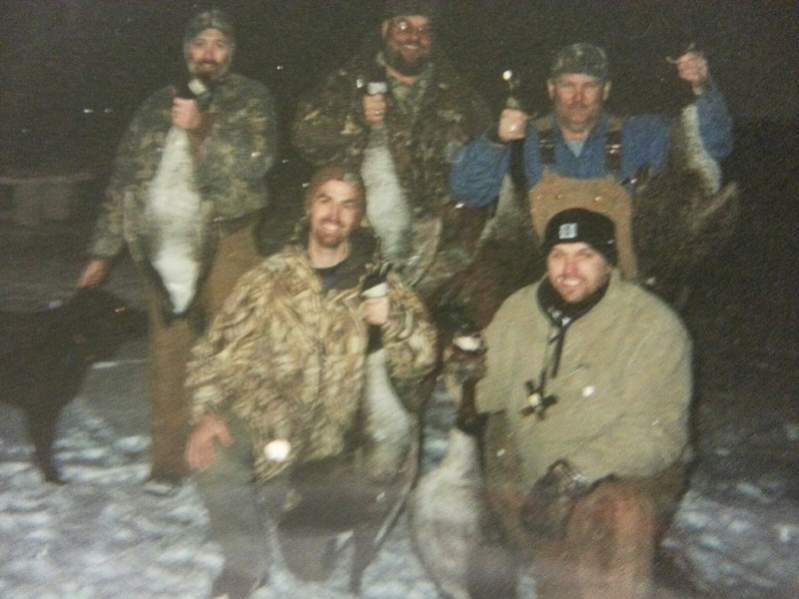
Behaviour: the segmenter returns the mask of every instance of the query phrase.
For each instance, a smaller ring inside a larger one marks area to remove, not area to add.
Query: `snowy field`
[[[57,450],[58,460],[68,484],[59,487],[43,483],[31,463],[31,447],[13,431],[22,425],[13,418],[4,421],[0,461],[0,510],[0,596],[17,599],[65,598],[158,597],[200,598],[208,596],[212,580],[223,564],[217,547],[206,541],[207,516],[192,485],[187,483],[173,496],[158,496],[147,492],[142,484],[148,472],[147,455],[150,440],[146,434],[121,435],[92,408],[91,401],[82,396],[65,411]],[[435,591],[412,554],[403,520],[365,576],[365,597],[436,597]],[[346,597],[346,558],[327,587],[299,584],[277,563],[272,572],[272,584],[257,595],[261,599],[281,597]],[[93,372],[93,378],[125,367],[119,364],[106,364],[103,373]],[[120,390],[118,401],[139,401]]]
[[[78,397],[63,412],[54,456],[67,484],[60,486],[44,483],[32,463],[32,447],[24,433],[22,415],[14,408],[2,404],[4,416],[0,422],[0,597],[5,599],[206,598],[223,561],[217,546],[207,540],[207,515],[192,483],[184,484],[173,496],[150,494],[143,484],[149,472],[149,408],[145,390],[146,341],[138,340],[125,344],[112,361],[98,363],[93,366]],[[2,309],[33,310],[69,296],[81,264],[77,235],[62,230],[28,231],[3,227],[0,249],[11,258],[0,265],[0,278],[4,281],[0,299]],[[411,547],[406,515],[402,515],[377,557],[365,572],[362,596],[368,599],[432,599],[439,596]],[[293,577],[281,563],[276,543],[270,585],[256,593],[255,599],[299,598],[330,599],[352,596],[347,591],[351,548],[345,549],[330,580],[325,584],[306,584]],[[108,287],[135,305],[141,305],[135,274],[127,262],[116,268]],[[426,449],[428,463],[439,460],[446,448],[444,432],[432,430]],[[522,597],[535,598],[531,580],[525,581]],[[66,246],[50,246],[55,238]]]
[[[217,547],[206,540],[207,515],[192,484],[188,483],[172,496],[160,496],[147,492],[143,483],[148,473],[149,438],[146,429],[146,405],[142,392],[144,342],[124,347],[119,361],[96,364],[79,397],[64,410],[56,450],[57,461],[68,484],[60,486],[44,483],[32,463],[32,448],[22,433],[23,424],[18,414],[12,412],[0,428],[0,597],[12,599],[84,599],[121,597],[142,598],[207,598],[212,580],[223,564]],[[379,599],[424,599],[438,597],[412,550],[404,515],[365,575],[363,597]],[[326,585],[300,583],[282,566],[276,546],[271,584],[254,596],[258,599],[296,597],[325,599],[351,596],[347,593],[349,553],[346,549],[330,581]],[[430,452],[439,453],[443,450],[442,440],[435,441]],[[535,597],[529,588],[525,596]]]
[[[0,599],[206,598],[223,561],[218,548],[207,540],[207,515],[190,482],[169,497],[148,493],[143,484],[148,474],[149,410],[145,387],[146,341],[129,341],[111,360],[93,366],[77,398],[63,412],[54,456],[68,484],[59,486],[44,483],[32,463],[32,448],[24,434],[21,413],[2,403],[0,423]],[[743,599],[796,599],[799,587],[795,556],[799,554],[799,412],[796,328],[763,326],[776,320],[761,317],[770,313],[792,324],[799,322],[799,312],[780,292],[786,278],[773,268],[766,272],[771,278],[740,279],[746,267],[732,267],[729,281],[717,276],[688,317],[698,336],[698,463],[690,488],[663,545],[684,568],[679,575],[715,596]],[[0,309],[33,310],[70,296],[81,265],[88,224],[46,226],[27,230],[0,222]],[[412,549],[404,514],[364,576],[363,597],[370,599],[434,599],[438,593]],[[301,583],[285,570],[275,546],[270,585],[255,595],[256,599],[278,598],[329,599],[347,597],[349,552],[346,548],[331,579],[324,585]],[[444,455],[448,408],[441,406],[429,421],[425,455],[428,467]],[[141,293],[130,263],[121,262],[107,287],[136,307],[142,307]],[[521,599],[535,599],[534,583],[526,578],[521,585]],[[683,599],[695,595],[682,592],[669,597]]]

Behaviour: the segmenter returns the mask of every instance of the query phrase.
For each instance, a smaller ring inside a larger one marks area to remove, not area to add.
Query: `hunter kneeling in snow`
[[[666,524],[681,494],[689,453],[688,414],[691,391],[691,344],[684,327],[673,311],[652,294],[618,276],[615,227],[606,216],[581,209],[570,209],[553,216],[546,229],[542,250],[547,257],[547,274],[536,284],[522,288],[505,301],[486,330],[486,374],[476,389],[477,410],[489,415],[484,447],[488,498],[515,549],[532,560],[538,598],[635,599],[651,596],[651,573],[658,534]]]
[[[226,562],[212,596],[246,597],[267,578],[270,560],[265,514],[275,520],[286,563],[300,576],[317,580],[329,574],[337,533],[358,528],[358,520],[373,516],[385,519],[393,482],[416,463],[410,447],[415,436],[415,385],[434,368],[435,332],[419,299],[393,275],[386,276],[383,295],[363,291],[366,276],[382,271],[374,259],[376,243],[360,225],[364,209],[364,190],[359,175],[338,167],[326,167],[315,173],[305,198],[307,235],[261,263],[241,278],[205,337],[194,348],[186,382],[193,397],[191,431],[186,456],[209,510],[212,534],[223,550]],[[382,344],[384,359],[381,363],[388,385],[373,385],[374,346]],[[403,419],[409,425],[402,436],[394,430]],[[299,524],[290,531],[284,530],[290,521]]]

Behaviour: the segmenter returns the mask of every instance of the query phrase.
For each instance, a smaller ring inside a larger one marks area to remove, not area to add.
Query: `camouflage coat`
[[[388,108],[385,120],[388,144],[403,191],[410,204],[416,225],[433,217],[444,216],[443,228],[429,227],[431,234],[439,235],[444,243],[460,242],[461,228],[455,211],[445,209],[452,206],[447,185],[452,158],[465,144],[485,130],[490,120],[488,109],[482,98],[468,87],[443,56],[435,55],[432,72],[415,110],[404,112],[391,92],[386,97]],[[344,163],[359,171],[369,140],[370,128],[363,119],[362,94],[357,80],[368,81],[377,67],[377,46],[367,44],[364,50],[328,77],[321,85],[300,101],[292,131],[293,143],[307,160],[317,166],[329,163]]]
[[[367,269],[364,261],[352,256],[346,263],[349,271],[338,276],[350,278],[346,287],[324,291],[303,247],[293,244],[271,256],[240,279],[205,337],[195,347],[188,368],[187,385],[193,393],[192,421],[196,423],[204,414],[232,412],[249,424],[258,479],[268,480],[291,465],[338,455],[348,448],[348,442],[357,428],[364,389],[364,373],[368,336],[367,327],[360,314],[360,280]],[[389,276],[390,316],[383,328],[383,341],[391,379],[404,399],[413,397],[411,391],[434,366],[435,332],[419,299],[396,278]],[[266,461],[263,448],[274,439],[288,439],[292,448],[287,462]],[[406,407],[419,408],[408,401]]]
[[[266,206],[269,198],[264,177],[274,162],[277,142],[276,122],[272,97],[265,85],[236,74],[230,74],[215,86],[209,110],[211,126],[202,143],[199,158],[195,166],[195,185],[201,196],[203,221],[208,227],[248,215]],[[132,256],[139,262],[145,258],[145,209],[150,184],[157,172],[168,131],[171,127],[170,114],[173,97],[173,86],[158,90],[140,106],[119,146],[110,183],[106,193],[107,198],[93,236],[89,252],[96,258],[110,258],[116,255],[127,241]]]

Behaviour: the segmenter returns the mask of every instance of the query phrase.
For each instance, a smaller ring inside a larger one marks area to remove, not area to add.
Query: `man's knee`
[[[240,429],[235,426],[231,426],[231,434],[233,438],[233,444],[227,447],[220,444],[215,445],[215,458],[212,464],[202,470],[193,471],[193,479],[201,490],[211,488],[231,488],[253,484],[255,472],[251,444],[247,435]]]
[[[575,506],[568,527],[573,534],[588,530],[599,536],[607,535],[616,540],[626,539],[635,544],[653,542],[656,529],[656,512],[654,499],[633,482],[621,481],[611,481],[599,485],[594,491],[582,499]]]

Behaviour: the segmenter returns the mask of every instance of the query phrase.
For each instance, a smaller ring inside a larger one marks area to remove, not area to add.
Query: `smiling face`
[[[559,124],[564,131],[567,138],[579,138],[587,136],[600,117],[604,102],[610,94],[610,84],[590,75],[575,73],[566,73],[548,81],[548,91],[553,104],[555,116]]]
[[[185,52],[189,71],[194,75],[211,80],[216,79],[227,71],[232,59],[233,47],[231,43],[223,33],[216,29],[209,28],[201,32],[186,44]]]
[[[547,257],[547,275],[550,282],[553,287],[566,303],[578,303],[586,299],[608,282],[612,269],[603,255],[588,244],[583,242],[557,244],[550,251]]]
[[[307,211],[310,227],[310,234],[309,243],[312,247],[329,250],[338,248],[349,239],[350,234],[359,226],[363,212],[362,198],[359,189],[351,183],[335,179],[330,179],[318,186],[312,194],[308,202]]]
[[[416,15],[398,17],[384,21],[382,27],[382,33],[384,44],[384,56],[388,65],[397,70],[401,75],[412,76],[420,74],[429,60],[432,51],[433,41],[432,23],[428,17]]]

